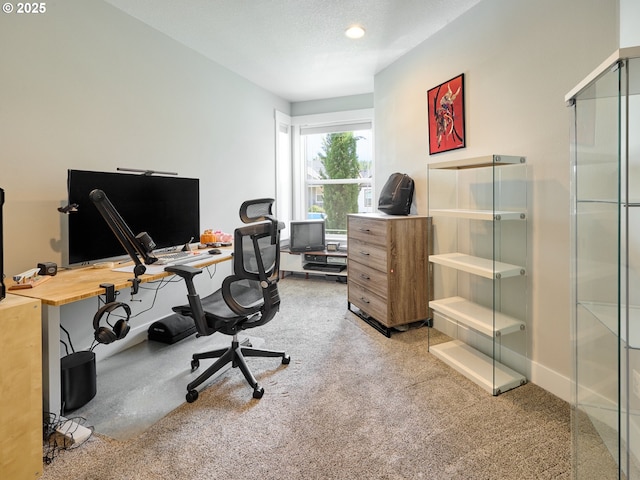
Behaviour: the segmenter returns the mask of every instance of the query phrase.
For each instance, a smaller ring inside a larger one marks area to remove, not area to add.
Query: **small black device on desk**
[[[222,253],[220,249],[216,248],[215,248],[208,250],[208,253],[214,255],[220,254]]]

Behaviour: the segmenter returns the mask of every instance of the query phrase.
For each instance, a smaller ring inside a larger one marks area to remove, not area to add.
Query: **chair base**
[[[198,369],[200,364],[200,360],[216,358],[218,359],[214,364],[209,367],[194,380],[187,385],[187,391],[186,400],[190,403],[194,402],[198,397],[198,391],[195,389],[225,366],[229,364],[234,368],[240,368],[246,380],[253,389],[253,397],[258,399],[263,396],[264,390],[258,383],[254,376],[249,369],[244,357],[282,357],[282,364],[290,364],[290,356],[283,351],[278,351],[262,349],[256,349],[249,345],[242,345],[235,334],[230,347],[207,352],[193,354],[191,365],[192,371]]]

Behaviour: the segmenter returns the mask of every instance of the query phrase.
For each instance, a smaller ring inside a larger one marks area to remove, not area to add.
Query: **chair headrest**
[[[272,208],[275,200],[271,198],[262,198],[260,199],[247,200],[241,204],[239,215],[241,219],[244,223],[251,223],[268,220],[271,221],[271,233],[272,243],[277,242],[277,234],[279,229],[279,222],[273,214]]]
[[[272,208],[275,200],[271,198],[258,199],[248,200],[242,203],[239,214],[241,219],[244,223],[250,223],[267,220],[274,220]]]

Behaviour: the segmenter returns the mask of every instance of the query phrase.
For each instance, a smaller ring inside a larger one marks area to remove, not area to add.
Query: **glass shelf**
[[[455,340],[429,347],[430,352],[493,395],[497,395],[527,382],[523,373],[527,368],[527,180],[526,158],[520,156],[487,155],[481,157],[432,163],[428,165],[429,214],[432,218],[434,235],[434,252],[428,256],[433,274],[434,294],[429,306],[433,313],[433,326]]]
[[[437,254],[429,256],[430,262],[446,266],[453,268],[486,278],[493,279],[505,278],[523,275],[526,273],[524,267],[500,262],[492,260],[456,252],[457,253]]]
[[[504,211],[482,210],[460,209],[432,209],[429,214],[433,217],[447,217],[471,219],[492,221],[493,220],[522,220],[526,219],[526,213],[519,211]]]
[[[505,335],[524,330],[526,324],[522,321],[480,305],[458,296],[431,301],[429,306],[434,310],[446,316],[488,336],[496,336]]]
[[[602,478],[640,479],[640,288],[640,213],[636,207],[640,206],[640,144],[635,134],[640,127],[640,47],[617,50],[565,97],[573,115],[571,138],[572,254],[572,352],[574,365],[572,403],[572,452],[575,478],[590,478],[593,473],[584,466],[595,463],[611,466],[599,473]],[[607,448],[593,449],[596,440]]]
[[[526,383],[526,377],[511,369],[495,361],[490,357],[459,340],[454,340],[430,347],[430,352],[443,361],[479,385],[489,393],[493,395],[497,395]]]

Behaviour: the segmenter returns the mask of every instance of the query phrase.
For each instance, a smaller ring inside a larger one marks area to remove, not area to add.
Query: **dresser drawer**
[[[360,263],[354,261],[348,263],[348,281],[357,283],[366,289],[370,290],[378,295],[382,298],[386,299],[388,290],[388,278],[386,274],[378,270],[373,269]]]
[[[378,219],[360,217],[356,216],[348,216],[348,229],[349,243],[353,240],[358,240],[369,243],[383,246],[386,245],[387,239],[387,223]]]
[[[386,300],[380,297],[368,289],[356,282],[350,281],[348,285],[348,301],[365,313],[372,317],[376,320],[384,324],[388,324],[387,308],[387,304]]]
[[[348,247],[348,262],[355,262],[369,266],[369,267],[380,271],[386,274],[387,272],[387,253],[386,246],[380,246],[354,239],[350,237]]]

